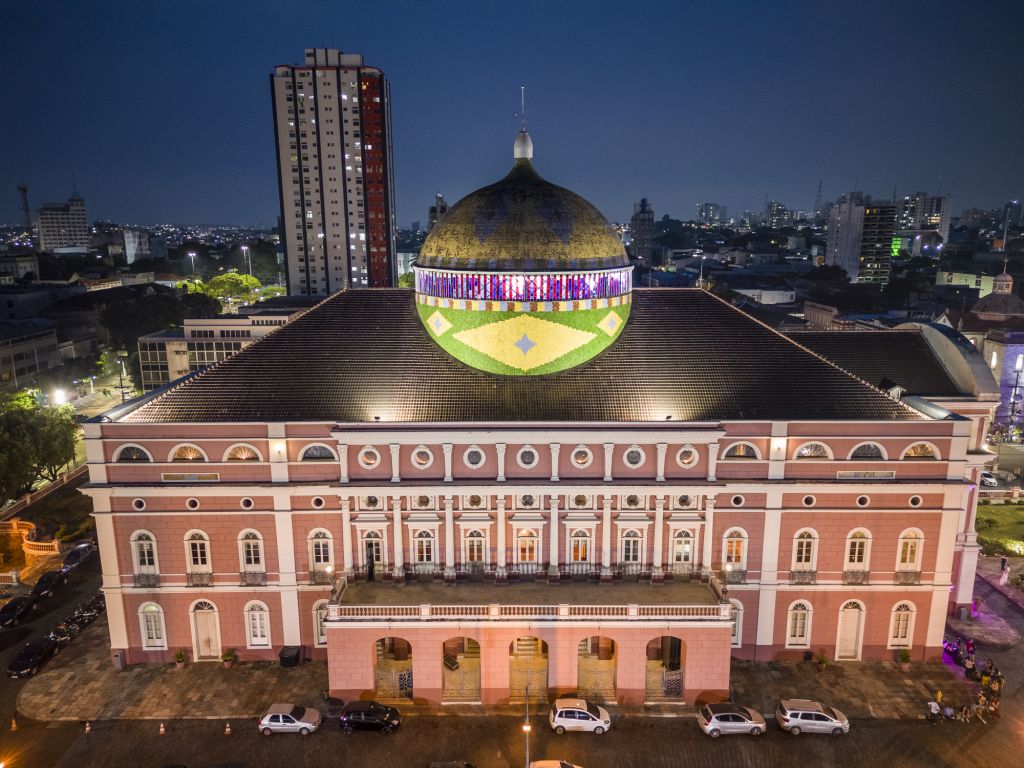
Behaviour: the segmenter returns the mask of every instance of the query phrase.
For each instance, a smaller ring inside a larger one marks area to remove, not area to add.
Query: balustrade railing
[[[244,571],[240,573],[240,584],[244,586],[265,586],[267,582],[267,574],[263,571]]]
[[[894,583],[900,585],[916,585],[921,583],[921,571],[903,570],[898,570],[894,572]]]
[[[211,585],[212,581],[212,574],[208,572],[192,572],[186,574],[186,584],[190,587],[207,587]]]
[[[849,585],[865,585],[869,583],[869,571],[860,569],[856,570],[847,570],[843,572],[843,583]]]
[[[155,573],[135,573],[133,579],[135,587],[152,588],[160,586],[160,575]]]
[[[314,585],[331,585],[331,574],[321,570],[309,571],[309,584]]]
[[[813,584],[816,580],[816,570],[802,570],[794,570],[790,572],[790,582],[794,584]]]
[[[328,606],[327,620],[336,622],[377,620],[384,621],[478,620],[493,621],[591,621],[601,619],[635,621],[731,621],[731,604],[692,605],[650,605],[628,604],[601,605],[551,604],[547,605],[489,604],[457,605],[435,605],[431,604],[390,606],[378,605],[341,605],[333,603]]]

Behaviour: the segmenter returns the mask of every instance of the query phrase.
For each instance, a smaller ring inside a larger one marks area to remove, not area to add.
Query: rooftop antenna
[[[532,141],[527,131],[527,124],[525,112],[525,85],[521,85],[521,107],[519,112],[515,114],[520,118],[521,128],[514,145],[514,156],[517,160],[522,159],[531,160],[533,156],[533,148]]]
[[[521,128],[521,132],[527,132],[527,125],[525,109],[525,85],[521,85],[521,109],[514,115],[520,118]]]

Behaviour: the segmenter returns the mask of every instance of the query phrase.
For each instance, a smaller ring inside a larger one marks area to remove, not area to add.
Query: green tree
[[[398,287],[403,288],[415,288],[415,276],[413,272],[408,272],[399,276],[398,281]]]
[[[153,294],[134,300],[109,305],[100,313],[100,322],[106,328],[112,344],[116,347],[127,348],[132,347],[140,336],[181,324],[185,315],[185,307],[179,299],[161,294]]]
[[[78,430],[71,406],[54,407],[42,406],[26,391],[0,397],[0,445],[4,446],[0,454],[0,497],[5,500],[28,492],[37,479],[55,480],[63,467],[73,459]]]
[[[208,283],[208,290],[210,295],[220,298],[241,298],[259,290],[262,286],[256,278],[250,275],[232,272],[214,276]]]
[[[37,409],[37,425],[36,476],[52,481],[56,481],[62,469],[73,460],[78,431],[78,426],[74,419],[74,412],[70,405],[58,407],[45,407]]]
[[[0,454],[0,499],[5,500],[17,497],[30,490],[36,478],[35,448],[36,450],[35,427],[32,408],[13,407],[0,414],[0,443],[4,447]]]

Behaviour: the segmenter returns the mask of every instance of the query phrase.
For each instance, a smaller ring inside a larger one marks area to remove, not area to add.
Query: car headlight
[[[401,722],[397,719],[393,720],[391,722],[392,725],[399,725],[399,722]]]

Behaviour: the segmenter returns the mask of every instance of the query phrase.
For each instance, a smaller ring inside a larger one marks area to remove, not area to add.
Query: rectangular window
[[[258,566],[262,563],[260,542],[256,541],[246,541],[244,544],[244,562],[246,566]]]
[[[434,563],[433,552],[433,538],[416,538],[416,561],[419,563]]]
[[[740,539],[728,539],[726,542],[726,563],[735,564],[742,564],[744,551],[744,540]]]
[[[626,563],[638,563],[641,561],[640,552],[640,538],[625,538],[623,541],[623,555],[622,560]]]
[[[152,541],[140,541],[136,543],[138,564],[140,568],[155,567],[155,551]]]
[[[853,540],[849,542],[848,561],[848,565],[862,565],[865,563],[866,551],[866,540]]]
[[[143,644],[146,649],[161,649],[166,648],[166,641],[164,635],[163,617],[161,612],[157,610],[152,611],[148,610],[144,610],[142,614],[143,634]]]
[[[263,610],[249,610],[248,615],[249,646],[254,647],[265,647],[269,646],[269,636],[267,611]]]
[[[536,562],[536,539],[532,537],[521,537],[519,540],[519,562],[524,563],[531,563]]]
[[[190,544],[190,559],[192,568],[206,567],[208,564],[207,546],[205,541],[192,541]]]
[[[469,563],[480,563],[484,562],[483,549],[483,539],[479,538],[469,538],[466,542],[466,558]]]
[[[571,553],[571,562],[578,563],[584,563],[589,562],[589,547],[590,539],[586,537],[572,538]]]

